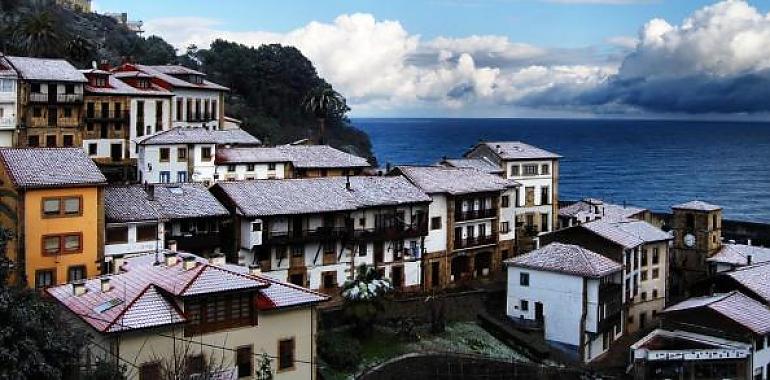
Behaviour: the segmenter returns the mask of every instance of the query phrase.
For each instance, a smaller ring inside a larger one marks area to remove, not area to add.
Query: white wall
[[[431,253],[445,251],[447,248],[447,229],[448,225],[447,214],[447,197],[441,194],[433,194],[431,197],[432,201],[429,206],[428,219],[428,235],[425,241],[426,252]],[[432,230],[432,219],[435,217],[441,217],[441,228],[436,230]]]
[[[83,139],[83,150],[92,158],[111,158],[111,148],[112,144],[120,144],[121,148],[121,160],[125,158],[125,141],[122,139]],[[96,146],[96,154],[89,154],[90,150],[90,146],[93,144],[97,145]]]
[[[15,79],[0,79],[0,147],[8,147],[13,146],[13,134],[17,125],[17,107],[18,87]]]
[[[215,130],[219,129],[219,110],[217,110],[217,119],[206,123],[187,121],[187,99],[193,99],[193,118],[195,118],[195,99],[201,99],[201,117],[203,117],[205,104],[205,100],[208,100],[210,109],[211,109],[213,99],[217,101],[217,107],[220,107],[220,91],[199,90],[184,88],[174,88],[174,97],[172,100],[172,127],[187,126],[205,126]],[[177,117],[177,99],[182,99],[181,122]],[[210,110],[209,115],[212,115]]]
[[[509,266],[508,270],[507,297],[507,316],[516,319],[535,320],[535,303],[540,301],[543,305],[545,339],[551,341],[569,345],[579,347],[582,332],[581,325],[581,317],[583,313],[583,278],[579,277],[551,272],[540,271]],[[529,273],[529,286],[520,286],[520,273]],[[520,309],[521,299],[528,301],[528,312]]]
[[[128,226],[128,242],[123,244],[105,244],[105,255],[109,256],[119,254],[125,255],[130,254],[149,252],[155,251],[159,246],[162,250],[165,247],[164,242],[164,225],[156,223],[111,223],[106,225],[107,227],[118,226]],[[146,225],[148,224],[158,225],[158,236],[156,240],[141,242],[137,241],[137,225]]]
[[[170,129],[171,102],[171,97],[132,97],[130,107],[130,121],[129,125],[130,155],[131,158],[137,158],[136,142],[139,137],[137,132],[138,110],[140,101],[144,103],[144,122],[142,126],[144,134],[141,138],[145,138],[148,136],[153,135],[160,131],[166,130]],[[162,101],[162,106],[161,125],[157,126],[156,101]]]
[[[275,170],[269,170],[269,163],[258,163],[254,164],[254,169],[250,171],[248,169],[248,164],[234,164],[235,170],[231,172],[228,169],[230,165],[224,165],[220,164],[216,166],[216,173],[219,173],[219,181],[234,180],[259,179],[284,179],[286,170],[285,169],[286,164],[281,162],[282,163],[275,163]]]
[[[139,145],[138,167],[143,182],[156,183],[160,183],[160,173],[167,170],[170,174],[170,183],[178,182],[178,172],[188,172],[188,160],[193,160],[193,173],[187,176],[187,182],[212,182],[214,177],[214,157],[216,148],[214,144],[196,144],[192,146],[192,150],[189,145],[180,144],[175,145]],[[160,148],[169,148],[169,160],[165,162],[160,161]],[[179,148],[187,148],[187,160],[179,161],[178,162],[177,156]],[[202,161],[202,149],[205,147],[210,148],[212,157],[207,161]]]

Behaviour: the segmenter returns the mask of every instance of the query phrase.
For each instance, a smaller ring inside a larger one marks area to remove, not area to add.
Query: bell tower
[[[722,207],[701,201],[692,201],[686,203],[673,206],[672,230],[674,234],[672,253],[672,275],[671,292],[674,297],[687,295],[690,287],[694,285],[699,281],[706,278],[708,274],[708,263],[706,259],[718,252],[722,247]]]

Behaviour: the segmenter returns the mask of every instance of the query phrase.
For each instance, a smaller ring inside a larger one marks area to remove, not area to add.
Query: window
[[[271,170],[272,171],[276,170],[276,163],[268,163],[268,170]]]
[[[42,207],[43,211],[43,217],[50,217],[77,216],[82,215],[81,198],[79,197],[57,197],[53,198],[44,198]]]
[[[201,148],[201,160],[204,161],[210,161],[212,156],[212,148],[210,147],[205,147]]]
[[[185,171],[181,171],[177,172],[177,182],[182,183],[188,182],[187,181],[187,172]]]
[[[177,149],[177,161],[182,162],[187,160],[187,148],[185,148],[181,147]]]
[[[46,135],[46,147],[56,147],[57,143],[57,136],[55,135]]]
[[[538,166],[536,165],[524,165],[523,168],[524,175],[530,176],[533,175],[537,175],[538,173]]]
[[[660,269],[656,268],[652,270],[652,278],[654,279],[658,279],[659,277],[659,270]]]
[[[113,227],[106,227],[106,244],[124,244],[128,242],[128,227],[124,226],[117,226]]]
[[[64,107],[63,110],[63,117],[67,118],[71,118],[72,116],[72,108],[70,107]]]
[[[33,107],[32,114],[33,112],[33,117],[40,118],[38,117],[42,117],[42,108],[40,107]]]
[[[646,281],[648,276],[648,272],[646,270],[642,270],[644,271],[641,271],[641,281]]]
[[[646,301],[647,299],[647,293],[645,292],[641,292],[641,299],[642,301]]]
[[[300,244],[294,244],[296,245],[292,245],[291,250],[292,257],[298,258],[296,257],[300,258],[304,256],[304,245]]]
[[[258,222],[254,222],[251,226],[252,227],[251,230],[253,232],[258,232],[262,231],[262,223]]]
[[[541,226],[540,224],[541,231],[546,232],[548,232],[550,230],[549,223],[549,214],[545,213],[543,214],[541,214]]]
[[[432,217],[431,220],[431,229],[433,230],[437,230],[442,228],[442,226],[441,217]]]
[[[246,170],[250,172],[253,172],[255,169],[255,164],[247,164],[247,168]]]
[[[138,225],[136,229],[137,229],[137,242],[144,242],[153,241],[157,240],[158,236],[157,225],[155,224],[151,224],[147,225]]]
[[[336,271],[326,271],[322,273],[322,288],[327,289],[333,289],[337,287],[336,275]]]
[[[93,156],[97,155],[97,151],[98,145],[95,143],[89,143],[88,146],[88,152],[89,156]]]
[[[276,260],[282,260],[286,258],[287,254],[287,247],[285,246],[276,246],[275,248],[275,252]]]
[[[243,346],[237,348],[236,353],[236,362],[237,372],[238,378],[249,377],[253,376],[253,350],[252,346]]]
[[[520,273],[520,286],[528,287],[530,278],[528,273]]]
[[[252,294],[232,294],[218,295],[215,297],[200,297],[191,299],[185,302],[185,311],[188,319],[188,323],[185,327],[185,334],[189,336],[195,334],[211,332],[237,327],[255,325],[257,321]]]
[[[758,351],[763,350],[765,346],[765,338],[766,337],[762,336],[758,338],[757,337],[755,341],[756,351]]]
[[[658,291],[657,289],[653,289],[652,292],[652,298],[654,299],[658,298]]]
[[[183,101],[181,98],[177,98],[176,101],[176,120],[178,121],[182,121],[183,109]]]
[[[541,188],[541,199],[540,204],[543,205],[547,205],[551,203],[549,187],[548,186],[544,186],[542,187]]]
[[[228,164],[230,165],[227,165],[227,171],[230,172],[235,172],[236,170],[236,165],[232,164]]]
[[[43,236],[42,241],[43,253],[47,255],[54,255],[62,253],[78,253],[82,251],[81,240],[81,235],[79,234],[53,235],[47,235]]]
[[[162,162],[168,162],[170,159],[170,148],[160,148],[159,151],[159,160]]]
[[[501,207],[505,208],[509,207],[510,199],[511,198],[507,195],[501,197]]]
[[[550,166],[547,164],[543,164],[541,167],[541,174],[544,175],[549,175],[550,173]]]
[[[643,248],[642,250],[641,261],[641,266],[644,267],[648,266],[648,250],[647,248]]]
[[[520,307],[521,311],[526,312],[529,310],[528,307],[528,301],[526,300],[521,300],[520,303]]]
[[[35,273],[35,289],[42,289],[56,284],[55,276],[55,270],[51,269],[47,269],[45,270],[37,270]]]
[[[279,340],[278,371],[289,370],[294,369],[294,357],[295,343],[294,338]]]
[[[66,84],[65,87],[65,94],[74,94],[75,90],[75,86],[72,84]]]
[[[157,362],[153,362],[151,363],[145,363],[141,365],[139,375],[139,380],[158,380],[162,379],[161,363]]]
[[[519,176],[520,168],[520,166],[518,165],[511,165],[511,169],[510,174],[511,177],[515,176]]]
[[[28,146],[31,147],[39,147],[40,143],[40,139],[39,136],[29,136],[28,139]]]
[[[367,243],[360,243],[359,245],[358,252],[358,256],[362,257],[367,255],[368,246]]]
[[[654,265],[659,264],[659,249],[657,248],[653,248],[652,264]]]
[[[86,267],[82,265],[77,265],[79,266],[72,266],[68,268],[68,273],[67,282],[72,282],[82,280],[86,278]]]
[[[67,235],[63,237],[63,244],[65,252],[80,252],[82,247],[81,246],[81,235],[77,234],[75,235]]]
[[[509,222],[501,222],[500,227],[500,233],[509,233],[510,231],[510,229]]]
[[[31,86],[31,92],[36,93],[41,93],[41,84],[39,83],[32,83]]]
[[[168,171],[160,171],[159,175],[159,179],[161,183],[170,183],[170,172]]]

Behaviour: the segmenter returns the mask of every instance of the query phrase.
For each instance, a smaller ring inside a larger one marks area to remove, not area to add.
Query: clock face
[[[693,247],[695,244],[695,236],[689,233],[684,236],[684,244],[688,247]]]

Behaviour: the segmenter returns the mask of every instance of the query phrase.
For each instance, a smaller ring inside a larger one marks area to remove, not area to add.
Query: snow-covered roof
[[[19,188],[33,188],[68,187],[82,185],[102,185],[106,183],[106,179],[96,165],[85,153],[82,149],[76,148],[0,148],[0,159],[5,167],[14,185]]]
[[[425,192],[430,194],[437,193],[444,193],[454,195],[484,192],[497,192],[519,186],[519,184],[514,181],[502,178],[499,176],[486,173],[475,169],[438,166],[397,166],[395,169],[406,177]]]
[[[672,209],[676,209],[687,210],[708,212],[713,211],[722,210],[721,206],[716,205],[712,204],[702,201],[698,200],[688,202],[672,206]]]
[[[734,291],[729,293],[705,297],[697,297],[686,300],[667,308],[662,312],[666,313],[707,308],[741,325],[755,333],[763,335],[770,332],[770,308],[755,300],[737,291]]]
[[[591,278],[599,278],[622,270],[622,265],[602,255],[577,245],[573,245],[558,243],[552,243],[523,255],[505,260],[506,265],[573,275]]]
[[[721,250],[706,260],[711,262],[728,264],[738,266],[742,266],[749,265],[749,257],[752,265],[770,261],[770,248],[766,248],[762,247],[739,244],[723,244]]]
[[[633,218],[635,216],[648,210],[647,209],[633,206],[628,206],[606,203],[598,199],[587,198],[559,209],[559,215],[563,217],[576,218],[580,221],[584,221],[587,216],[591,220],[598,218],[613,221],[621,221]]]
[[[770,303],[770,262],[765,262],[740,268],[725,274],[744,287]]]
[[[144,185],[110,186],[105,189],[105,215],[107,222],[130,222],[163,219],[168,220],[218,217],[230,215],[227,211],[202,183],[181,183],[179,184],[156,184],[145,187]]]
[[[261,141],[242,129],[215,130],[211,130],[201,127],[175,127],[144,138],[138,143],[141,145],[163,145],[186,144],[206,144],[229,145],[259,145]]]
[[[188,82],[188,81],[178,78],[174,75],[192,75],[205,76],[205,74],[179,65],[147,65],[133,64],[132,66],[165,82],[174,87],[220,91],[225,91],[229,90],[228,88],[204,79],[200,84]]]
[[[484,172],[492,174],[497,174],[504,173],[504,170],[499,166],[495,164],[484,158],[466,158],[462,159],[445,159],[441,161],[441,164],[448,166],[462,168],[470,168],[478,170]]]
[[[479,143],[487,146],[491,150],[502,160],[524,160],[545,159],[549,160],[562,158],[562,156],[528,144],[520,141],[497,141],[495,142],[485,142]]]
[[[626,248],[634,248],[640,245],[648,243],[671,240],[671,236],[667,233],[647,222],[636,220],[628,220],[612,221],[601,219],[593,221],[572,228],[584,228],[602,237]]]
[[[26,80],[37,81],[77,82],[84,83],[87,81],[84,75],[67,61],[62,59],[55,59],[26,57],[6,56],[6,58],[13,66],[21,77]]]

